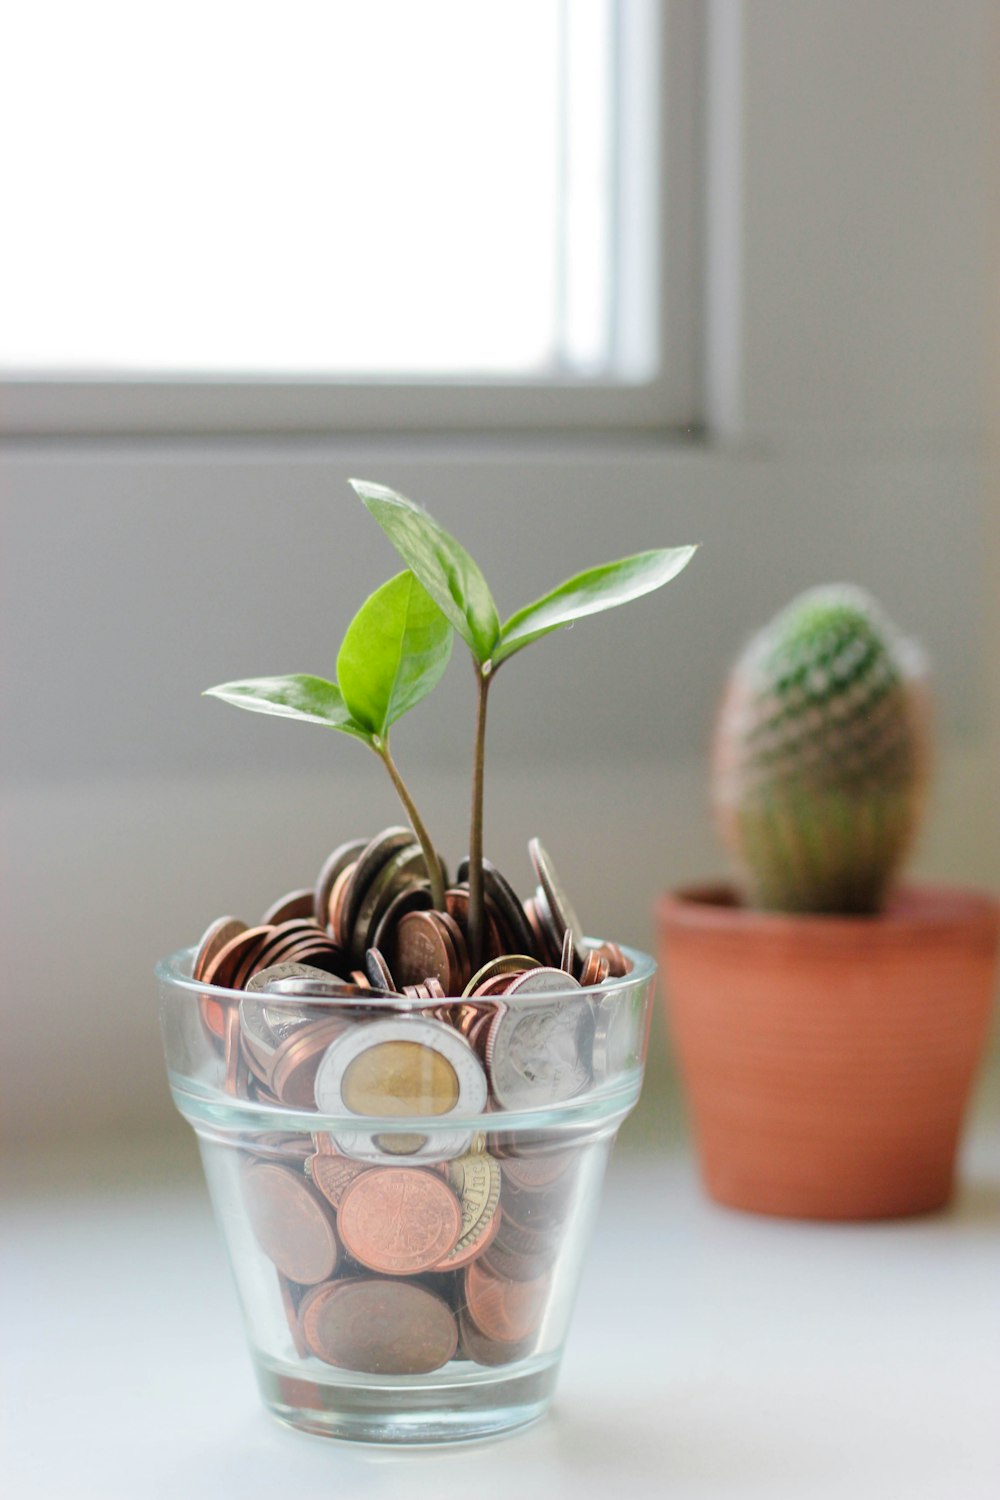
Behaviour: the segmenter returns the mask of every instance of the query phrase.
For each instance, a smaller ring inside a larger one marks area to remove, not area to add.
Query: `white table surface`
[[[991,1111],[979,1106],[956,1207],[945,1216],[867,1226],[816,1226],[758,1219],[714,1208],[699,1194],[688,1152],[614,1160],[552,1415],[505,1439],[427,1450],[361,1447],[289,1432],[263,1412],[245,1353],[237,1305],[192,1151],[140,1143],[95,1157],[83,1150],[8,1159],[4,1172],[3,1397],[0,1491],[6,1500],[254,1500],[374,1497],[390,1500],[562,1500],[711,1497],[715,1500],[819,1500],[984,1500],[1000,1494],[1000,1152]]]

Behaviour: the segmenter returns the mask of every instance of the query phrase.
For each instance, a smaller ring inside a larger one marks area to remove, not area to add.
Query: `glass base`
[[[479,1371],[468,1377],[412,1377],[380,1382],[376,1377],[331,1373],[331,1378],[309,1379],[298,1369],[256,1356],[254,1363],[263,1401],[274,1416],[289,1426],[315,1434],[368,1443],[420,1444],[465,1441],[500,1433],[530,1423],[544,1414],[552,1398],[558,1367],[557,1359],[523,1365],[516,1373]]]

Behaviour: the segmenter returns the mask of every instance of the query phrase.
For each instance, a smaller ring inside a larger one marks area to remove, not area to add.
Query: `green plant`
[[[713,750],[713,801],[719,826],[744,878],[748,899],[755,907],[793,912],[868,913],[878,911],[913,839],[923,805],[928,757],[926,670],[920,650],[902,638],[869,596],[856,587],[837,585],[813,589],[798,597],[750,641],[733,669],[722,701]]]
[[[414,575],[407,570],[390,580],[367,599],[348,627],[337,657],[338,683],[306,674],[232,681],[207,690],[206,694],[247,710],[321,724],[347,734],[367,745],[384,764],[422,848],[435,907],[444,908],[444,884],[440,860],[389,750],[389,728],[434,687],[446,668],[452,648],[452,628]]]
[[[499,668],[527,645],[582,618],[640,597],[672,579],[687,565],[697,548],[690,546],[650,550],[578,573],[501,623],[493,595],[480,568],[459,542],[413,501],[381,485],[353,478],[350,483],[399,553],[470,648],[476,684],[476,711],[469,858],[469,943],[474,965],[480,962],[483,950],[484,914],[482,866],[485,741],[489,690]]]
[[[694,546],[648,551],[580,573],[501,622],[493,596],[478,566],[457,540],[413,502],[381,485],[353,479],[351,485],[408,565],[406,570],[370,596],[351,622],[337,658],[337,683],[303,674],[235,681],[207,690],[208,695],[252,711],[317,723],[342,731],[368,745],[387,769],[422,848],[436,907],[444,907],[444,887],[440,861],[389,750],[389,728],[434,687],[448,663],[454,628],[469,645],[477,682],[469,877],[469,945],[474,968],[481,962],[484,927],[482,856],[486,717],[489,688],[500,666],[530,643],[584,617],[642,596],[673,578],[690,561]]]

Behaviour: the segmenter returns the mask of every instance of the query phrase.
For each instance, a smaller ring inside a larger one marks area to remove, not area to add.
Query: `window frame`
[[[128,372],[118,375],[12,373],[0,376],[0,434],[12,436],[118,436],[280,434],[614,431],[677,432],[700,424],[702,293],[698,271],[701,212],[697,194],[702,131],[699,113],[705,54],[703,0],[616,0],[618,79],[640,80],[639,87],[619,88],[618,189],[637,232],[616,240],[618,362],[624,370],[642,363],[645,353],[670,349],[670,368],[642,378],[415,376],[397,380],[349,374],[260,376]],[[653,120],[654,149],[634,153],[629,147]],[[649,338],[649,308],[653,308],[654,336]]]

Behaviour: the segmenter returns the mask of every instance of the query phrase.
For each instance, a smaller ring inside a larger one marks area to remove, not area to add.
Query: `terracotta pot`
[[[985,894],[938,887],[903,888],[879,917],[793,916],[742,910],[728,887],[685,890],[662,899],[658,912],[670,1022],[693,1119],[705,1186],[716,1201],[755,1212],[816,1219],[864,1219],[939,1210],[950,1198],[962,1118],[988,1030],[1000,931],[1000,903]]]

